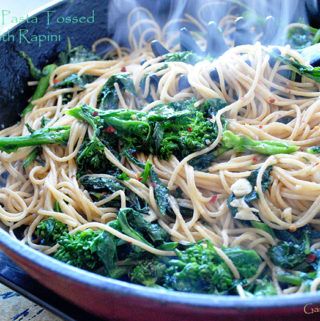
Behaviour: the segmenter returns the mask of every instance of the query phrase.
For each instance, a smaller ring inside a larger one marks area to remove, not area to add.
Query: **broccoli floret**
[[[59,239],[62,235],[68,231],[67,225],[63,223],[52,217],[49,218],[41,221],[36,228],[35,233],[35,234],[39,239],[39,243],[42,245],[52,246],[52,245],[56,244]]]
[[[164,286],[178,291],[198,293],[213,293],[218,294],[227,293],[234,286],[233,276],[230,270],[217,254],[210,242],[204,242],[202,243],[193,245],[184,251],[177,251],[177,259],[169,260],[169,267],[166,274]]]
[[[194,152],[205,148],[213,142],[216,136],[216,130],[215,125],[206,119],[201,112],[194,112],[188,117],[188,121],[179,123],[179,119],[177,122],[163,125],[163,138],[160,144],[161,146],[158,152],[161,158],[168,159],[173,153],[181,159]]]
[[[77,232],[73,234],[65,234],[60,238],[58,242],[60,246],[53,256],[57,259],[63,262],[86,270],[93,271],[104,265],[98,254],[98,250],[101,243],[102,244],[105,238],[104,231],[98,230],[87,229],[87,230]]]
[[[156,259],[149,260],[145,259],[147,260],[143,260],[136,266],[134,268],[130,274],[130,280],[135,283],[144,285],[149,287],[153,287],[158,286],[164,282],[164,278],[167,268],[165,264]]]
[[[78,171],[77,172],[78,177],[79,177],[87,173],[107,173],[112,167],[111,163],[107,160],[104,152],[105,146],[100,140],[95,137],[93,137],[91,141],[87,140],[82,144],[76,159]]]
[[[172,154],[180,159],[192,153],[205,148],[214,141],[217,136],[217,126],[207,119],[207,114],[212,112],[219,107],[214,100],[210,100],[204,108],[198,110],[194,105],[194,100],[189,100],[181,102],[160,105],[148,112],[144,112],[133,110],[122,110],[124,109],[101,111],[85,105],[68,110],[69,115],[88,122],[93,128],[98,138],[105,143],[116,138],[121,146],[125,149],[133,149],[147,153],[156,155],[163,159],[169,159]],[[104,140],[100,138],[104,133]]]

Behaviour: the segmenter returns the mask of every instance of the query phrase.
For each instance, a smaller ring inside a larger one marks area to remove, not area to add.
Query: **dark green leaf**
[[[136,95],[136,93],[132,79],[127,73],[116,74],[111,76],[107,81],[102,90],[98,98],[99,109],[105,110],[110,109],[117,109],[119,102],[119,98],[116,90],[114,86],[116,82],[119,86],[120,90],[124,90],[133,95]]]
[[[78,87],[82,89],[84,89],[87,84],[92,82],[97,79],[97,77],[90,75],[83,75],[79,76],[78,74],[72,74],[63,80],[57,83],[52,87],[57,88],[65,88]]]
[[[166,215],[167,211],[170,209],[169,198],[169,193],[168,189],[162,182],[159,178],[156,172],[152,169],[151,168],[150,177],[150,178],[154,188],[154,192],[156,201],[159,208],[159,210],[162,215]]]

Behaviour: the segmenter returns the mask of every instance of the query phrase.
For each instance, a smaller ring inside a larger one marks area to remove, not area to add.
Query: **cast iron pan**
[[[116,320],[156,321],[201,320],[275,320],[283,320],[287,317],[296,320],[319,320],[320,313],[305,314],[304,308],[307,304],[306,312],[310,312],[312,307],[320,306],[320,294],[306,294],[283,297],[269,297],[261,299],[243,299],[233,296],[226,297],[222,296],[180,293],[152,289],[107,278],[66,265],[15,241],[0,227],[0,248],[12,259],[39,282],[76,305],[102,318]],[[108,8],[109,1],[88,0],[70,0],[57,3],[49,10],[54,11],[53,18],[70,14],[79,16],[86,15],[94,9],[96,18],[94,24],[88,26],[52,24],[48,26],[45,18],[46,12],[37,13],[38,24],[22,24],[9,32],[18,37],[18,28],[28,28],[30,33],[38,34],[51,33],[61,34],[62,42],[47,42],[41,47],[29,44],[14,42],[0,42],[0,124],[7,126],[13,124],[19,120],[19,115],[31,94],[26,85],[30,77],[26,64],[19,56],[20,49],[27,52],[39,67],[55,59],[59,52],[65,49],[67,36],[71,38],[73,45],[84,45],[88,47],[97,39],[105,36],[114,37],[119,36],[119,31],[126,27],[126,15],[133,3],[125,0],[114,2],[115,10],[111,13]],[[147,0],[135,2],[146,7],[153,12],[157,12],[160,22],[166,20],[179,1],[171,0]],[[317,1],[310,1],[308,5],[310,16],[313,20],[317,9]],[[186,1],[186,10],[191,10],[199,1]],[[280,1],[276,1],[276,11],[280,8]],[[305,5],[304,1],[299,1],[299,5]],[[117,39],[125,42],[125,39]]]

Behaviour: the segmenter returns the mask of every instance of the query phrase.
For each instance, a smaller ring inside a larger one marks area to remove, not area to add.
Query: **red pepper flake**
[[[122,67],[121,70],[121,72],[126,72],[127,71],[126,67]]]
[[[96,111],[91,114],[94,116],[98,116],[98,111],[97,113]]]
[[[56,77],[53,81],[54,85],[55,84],[59,83],[59,81]]]
[[[317,258],[317,256],[313,253],[312,253],[308,255],[306,259],[307,262],[310,263],[314,262]]]
[[[261,129],[263,128],[263,125],[261,125],[257,126]]]
[[[255,164],[256,163],[258,162],[258,157],[257,156],[253,156],[252,160]]]
[[[270,98],[269,97],[268,102],[271,104],[275,103],[275,99],[274,98]]]
[[[143,178],[142,177],[138,177],[138,181],[141,182]]]
[[[209,203],[214,204],[218,199],[218,195],[214,195],[210,198]]]
[[[109,125],[106,129],[105,127],[103,131],[111,134],[114,133],[115,133],[116,129],[114,127],[110,126]]]
[[[192,128],[190,127],[188,127],[187,130],[188,132],[192,132]]]

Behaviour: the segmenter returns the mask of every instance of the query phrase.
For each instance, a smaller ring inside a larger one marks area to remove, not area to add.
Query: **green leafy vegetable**
[[[234,285],[232,273],[227,266],[219,257],[211,244],[209,243],[196,244],[184,251],[177,251],[177,259],[170,260],[164,286],[178,291],[187,292],[223,294],[231,290]]]
[[[201,111],[206,118],[211,117],[216,115],[218,111],[226,107],[227,105],[226,101],[221,99],[216,99],[218,98],[214,99],[208,99],[206,100],[198,106],[198,110]]]
[[[99,192],[109,192],[113,193],[120,190],[124,190],[124,187],[119,183],[118,183],[116,179],[112,178],[95,176],[85,175],[80,178],[79,181],[87,190]]]
[[[261,222],[255,221],[251,221],[251,223],[252,227],[262,230],[270,234],[274,239],[276,238],[275,234],[271,228],[266,224]]]
[[[250,138],[246,136],[237,135],[227,130],[223,134],[222,144],[227,148],[233,149],[239,152],[250,151],[257,153],[266,155],[285,154],[289,154],[297,151],[299,147],[295,145],[284,142],[276,141],[267,141],[269,140],[258,141]]]
[[[259,196],[255,189],[257,185],[257,179],[259,171],[259,169],[258,169],[251,172],[247,179],[249,181],[253,188],[252,187],[252,192],[245,196],[245,202],[250,203],[260,198],[259,197]],[[269,166],[263,173],[261,180],[261,185],[263,193],[264,192],[270,187],[271,183],[271,176],[272,166]]]
[[[99,108],[103,110],[112,109],[117,109],[119,102],[119,98],[116,90],[114,86],[116,82],[121,90],[124,90],[133,95],[136,95],[136,93],[132,79],[128,73],[121,73],[117,74],[111,76],[107,81],[104,86],[98,98],[98,103],[100,107]]]
[[[55,201],[54,204],[54,211],[58,212],[62,212],[60,205],[58,201]]]
[[[313,146],[309,148],[306,150],[306,151],[311,154],[320,154],[320,146]]]
[[[51,120],[43,116],[41,119],[41,128],[47,127],[46,126],[49,122]]]
[[[310,247],[310,231],[306,229],[302,233],[301,237],[298,239],[294,237],[290,240],[286,241],[280,241],[277,245],[270,247],[268,254],[270,258],[275,265],[280,267],[284,269],[289,269],[293,270],[305,271],[312,268],[307,259],[308,256],[312,253]]]
[[[36,67],[33,62],[30,56],[25,53],[26,52],[21,51],[20,54],[21,57],[26,60],[27,64],[28,64],[30,73],[33,79],[38,80],[40,80],[43,75],[41,70]]]
[[[169,191],[167,187],[161,181],[156,173],[153,169],[151,169],[150,174],[151,181],[153,185],[155,197],[157,204],[162,215],[166,215],[170,208],[169,199]]]
[[[96,78],[95,76],[89,75],[83,75],[79,76],[78,74],[71,74],[71,75],[67,77],[63,80],[57,83],[52,87],[57,88],[62,88],[79,87],[80,89],[84,89],[87,84],[93,82]]]
[[[117,179],[124,181],[126,181],[130,180],[130,178],[127,174],[123,172],[124,173],[119,174],[117,177]]]
[[[270,281],[266,279],[257,279],[255,283],[256,285],[253,293],[255,297],[268,296],[272,296],[277,295],[277,291],[273,283]]]
[[[277,269],[277,271],[276,275],[277,279],[280,283],[287,284],[293,286],[301,286],[303,282],[304,283],[309,283],[314,280],[317,276],[317,272],[312,272],[306,273],[298,271],[292,271],[290,272],[279,269]]]
[[[61,52],[59,55],[57,63],[59,65],[63,65],[71,63],[78,63],[82,62],[91,61],[101,60],[100,56],[90,51],[83,46],[79,46],[72,48],[71,44],[69,39],[66,51]]]
[[[193,65],[204,59],[204,58],[197,55],[190,51],[182,51],[184,52],[179,52],[169,53],[165,55],[164,56],[164,61],[167,62],[182,62]]]
[[[49,218],[41,221],[37,226],[35,230],[35,234],[39,239],[39,243],[42,245],[52,246],[56,244],[60,238],[61,237],[66,233],[68,232],[67,225],[59,221],[54,218],[51,217]]]
[[[100,244],[104,242],[104,238],[106,237],[106,233],[100,230],[94,231],[96,230],[88,229],[86,230],[77,232],[73,234],[65,234],[61,236],[58,242],[60,246],[57,251],[54,255],[54,258],[66,263],[86,270],[93,271],[97,269],[103,265],[101,260],[98,255],[98,249],[100,249]]]
[[[112,138],[117,138],[126,149],[132,148],[136,150],[156,155],[164,159],[169,159],[172,154],[181,159],[190,154],[206,147],[214,141],[217,135],[217,129],[215,125],[204,116],[204,114],[195,107],[193,102],[185,101],[183,110],[178,110],[177,104],[160,105],[156,107],[148,113],[134,110],[111,110],[103,111],[95,109],[85,105],[74,108],[66,112],[70,115],[88,122],[94,129],[99,128],[101,133],[106,131],[108,135],[108,139]],[[178,108],[181,109],[181,101]]]
[[[292,48],[296,49],[300,49],[311,46],[314,42],[314,37],[316,33],[316,29],[309,27],[311,26],[305,25],[301,25],[297,27],[292,27],[288,29],[287,34],[287,42]]]
[[[159,284],[163,284],[167,268],[166,265],[157,259],[147,259],[142,261],[136,266],[135,266],[130,274],[130,281],[134,283],[141,284],[150,287],[159,287]]]
[[[165,230],[161,228],[158,224],[154,223],[150,223],[146,221],[141,213],[136,211],[131,208],[121,208],[118,213],[117,219],[120,225],[122,232],[130,236],[151,246],[158,246],[163,244],[169,241],[169,236]]]
[[[34,79],[39,80],[38,84],[30,102],[21,114],[22,118],[24,116],[32,110],[34,106],[33,101],[43,97],[47,90],[49,86],[50,77],[55,70],[58,66],[70,63],[76,63],[95,60],[99,60],[102,58],[97,55],[91,52],[84,47],[80,46],[73,48],[71,46],[70,39],[68,42],[67,50],[59,54],[59,58],[55,63],[45,66],[41,71],[37,68],[34,65],[31,58],[24,52],[20,52],[20,55],[25,59],[28,64],[31,75]],[[84,86],[84,84],[88,79],[85,80],[86,76],[85,75],[81,82],[78,78],[78,84]],[[77,81],[73,75],[73,82]],[[71,77],[70,77],[68,81],[70,86]],[[69,84],[65,83],[60,86],[65,86]],[[57,88],[61,88],[58,84]]]
[[[51,75],[57,67],[58,66],[54,64],[50,64],[50,65],[45,66],[42,71],[42,76],[39,81],[35,91],[32,97],[30,102],[20,115],[24,116],[28,113],[34,108],[33,101],[43,97],[47,90],[49,86],[49,83]]]
[[[39,163],[43,165],[43,162],[39,157],[42,151],[42,148],[39,146],[38,146],[31,151],[23,162],[23,166],[24,168],[28,168],[34,161],[38,161]]]
[[[250,278],[254,276],[257,272],[260,264],[261,264],[261,259],[257,253],[253,250],[246,250],[239,248],[227,248],[223,249],[224,253],[229,257],[236,267],[239,272],[241,277],[244,278]]]
[[[35,146],[47,144],[66,144],[68,140],[70,132],[70,126],[60,126],[58,127],[44,128],[36,130],[30,135],[25,136],[9,137],[0,137],[0,150],[9,153],[16,151],[19,148],[31,146]]]
[[[271,51],[269,53],[273,58],[278,60],[282,63],[290,67],[291,70],[302,76],[304,76],[313,80],[317,82],[320,82],[320,67],[315,67],[303,65],[301,64],[296,60],[292,57],[288,56],[283,56],[275,52]]]
[[[86,141],[82,144],[77,157],[77,165],[78,169],[77,173],[78,177],[79,177],[88,173],[109,173],[110,169],[114,170],[114,168],[106,158],[104,150],[105,146],[100,140],[95,137],[93,137],[91,141]]]
[[[145,165],[144,169],[141,175],[142,180],[140,181],[145,184],[146,184],[148,180],[151,173],[152,163],[148,160]]]

